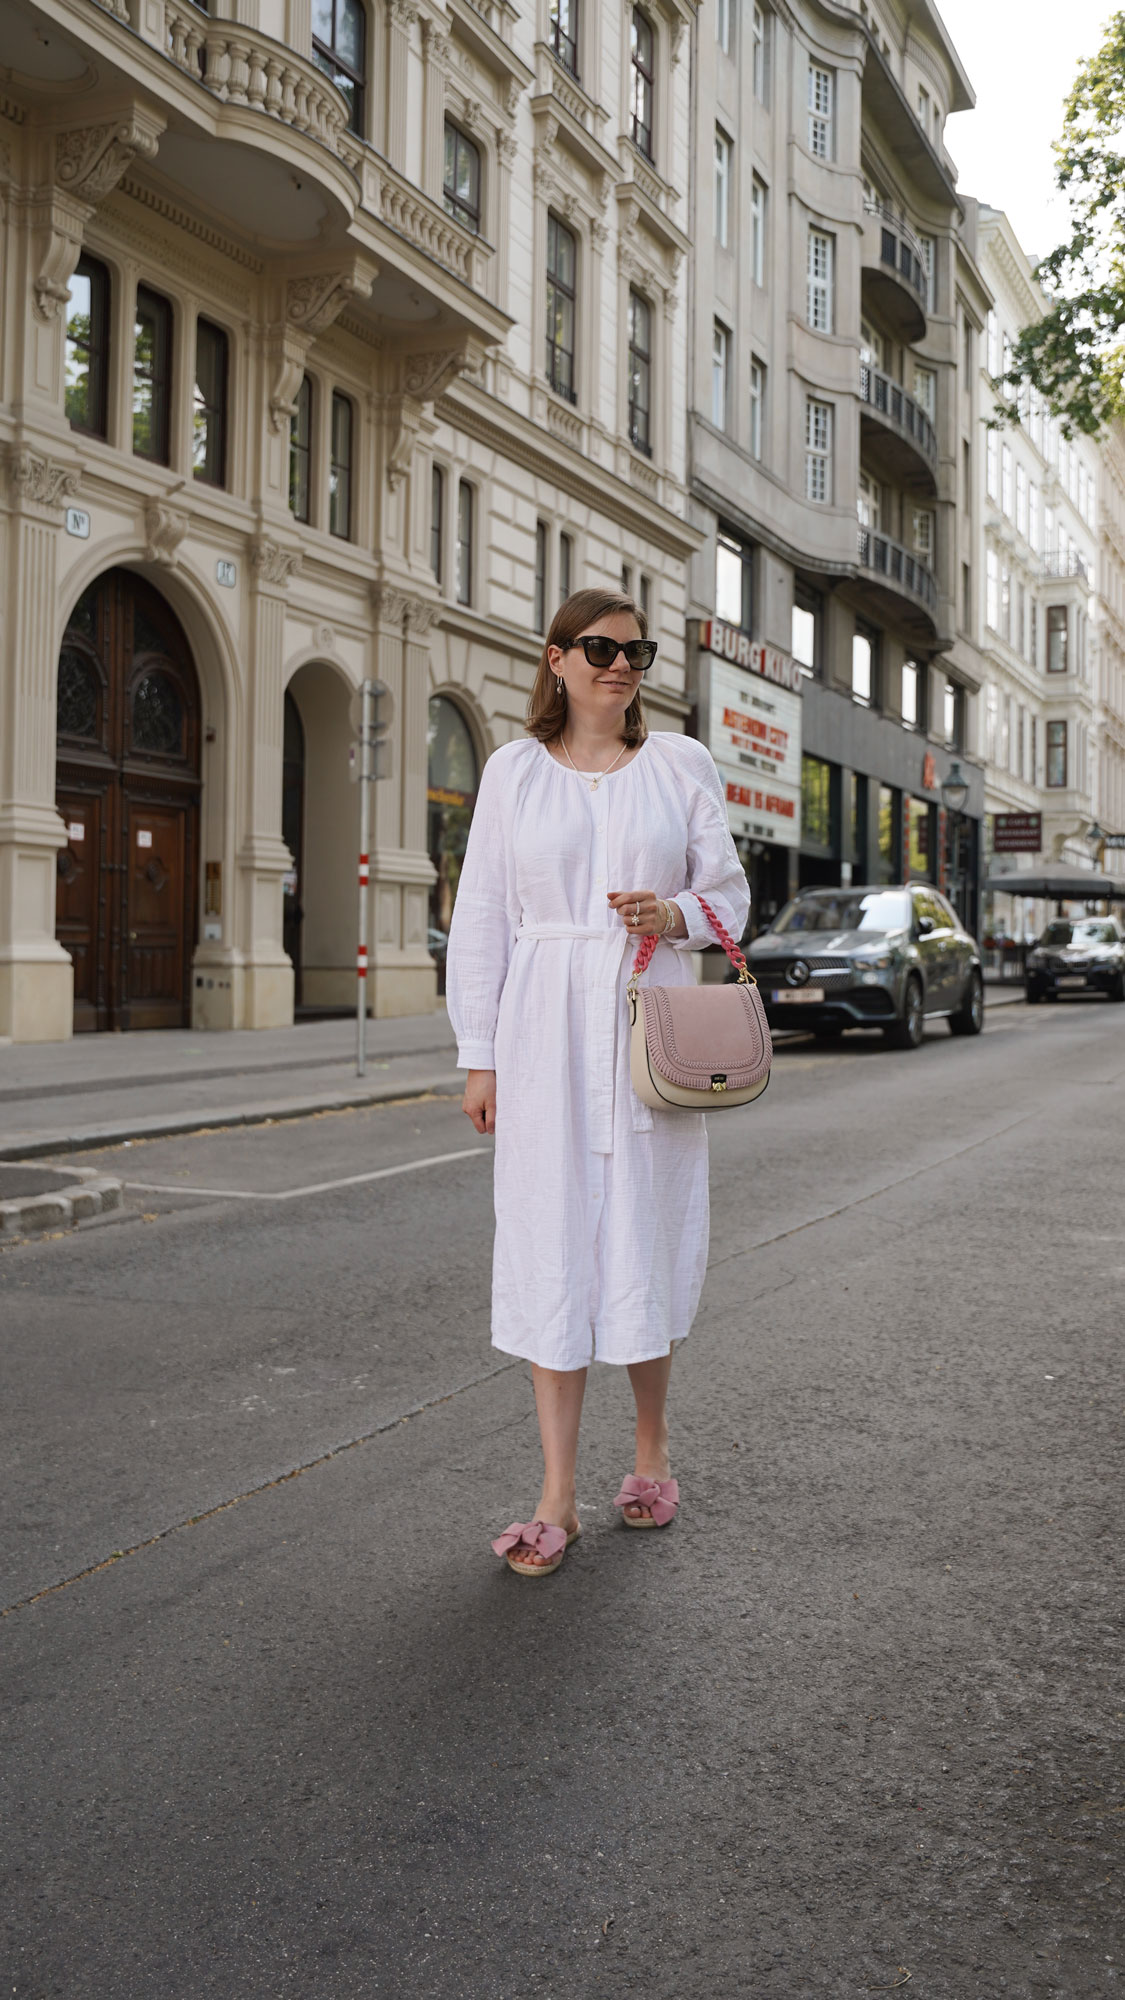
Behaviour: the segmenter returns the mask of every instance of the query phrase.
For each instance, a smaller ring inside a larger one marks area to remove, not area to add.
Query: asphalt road
[[[671,1531],[625,1534],[610,1505],[629,1447],[628,1387],[613,1370],[592,1372],[579,1480],[585,1534],[553,1581],[525,1585],[493,1559],[487,1539],[535,1502],[537,1450],[527,1370],[489,1348],[490,1149],[441,1098],[81,1156],[133,1181],[127,1218],[0,1252],[3,1616],[1,1990],[24,2000],[371,2000],[786,2000],[898,1990],[929,2000],[996,1994],[1095,2000],[1121,1992],[1123,1767],[1121,1436],[1124,1269],[1120,1185],[1125,1009],[1084,1005],[1000,1011],[975,1043],[934,1030],[916,1054],[791,1042],[760,1105],[712,1121],[713,1256],[703,1307],[673,1377],[674,1460],[685,1502]]]

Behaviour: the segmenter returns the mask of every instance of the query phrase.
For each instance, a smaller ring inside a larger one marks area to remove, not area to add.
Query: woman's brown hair
[[[547,744],[559,739],[567,718],[566,694],[558,692],[555,674],[549,663],[549,647],[556,646],[564,650],[571,646],[590,624],[612,615],[627,615],[636,621],[641,638],[648,637],[647,616],[629,595],[604,589],[590,588],[573,593],[558,609],[549,629],[528,703],[526,726],[529,735]],[[648,736],[639,687],[623,716],[623,733],[628,747],[638,746]]]

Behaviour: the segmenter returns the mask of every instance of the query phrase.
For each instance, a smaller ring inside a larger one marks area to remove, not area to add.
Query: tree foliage
[[[1018,414],[1014,393],[1026,382],[1039,390],[1067,433],[1097,433],[1111,416],[1125,415],[1125,11],[1112,15],[1099,51],[1081,64],[1065,105],[1062,136],[1055,144],[1057,185],[1070,201],[1070,236],[1038,264],[1035,275],[1049,302],[1042,318],[1025,329],[1014,346],[1002,387],[1014,400],[1000,404],[1002,414],[1014,421]]]

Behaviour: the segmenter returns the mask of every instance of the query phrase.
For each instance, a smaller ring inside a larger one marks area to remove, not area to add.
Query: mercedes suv
[[[747,959],[758,984],[771,1029],[806,1029],[823,1038],[836,1037],[849,1028],[881,1028],[892,1045],[912,1050],[922,1042],[926,1019],[946,1018],[954,1035],[977,1035],[983,1025],[983,978],[979,948],[944,897],[928,884],[802,890],[748,947]]]

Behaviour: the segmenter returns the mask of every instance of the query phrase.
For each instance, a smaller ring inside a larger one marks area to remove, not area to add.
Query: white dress
[[[702,1113],[649,1111],[631,1090],[626,988],[636,943],[607,899],[609,891],[646,890],[678,903],[688,927],[686,939],[660,942],[644,980],[659,984],[689,983],[694,973],[684,954],[714,938],[693,891],[701,893],[735,939],[743,933],[750,905],[746,880],[730,833],[719,776],[707,748],[694,739],[657,731],[595,790],[533,738],[505,745],[485,765],[459,883],[447,954],[447,999],[462,1068],[496,1070],[495,1236],[492,1317],[493,1346],[551,1368],[573,1371],[596,1359],[625,1365],[662,1356],[691,1329],[706,1267],[709,1222],[707,1139]]]

